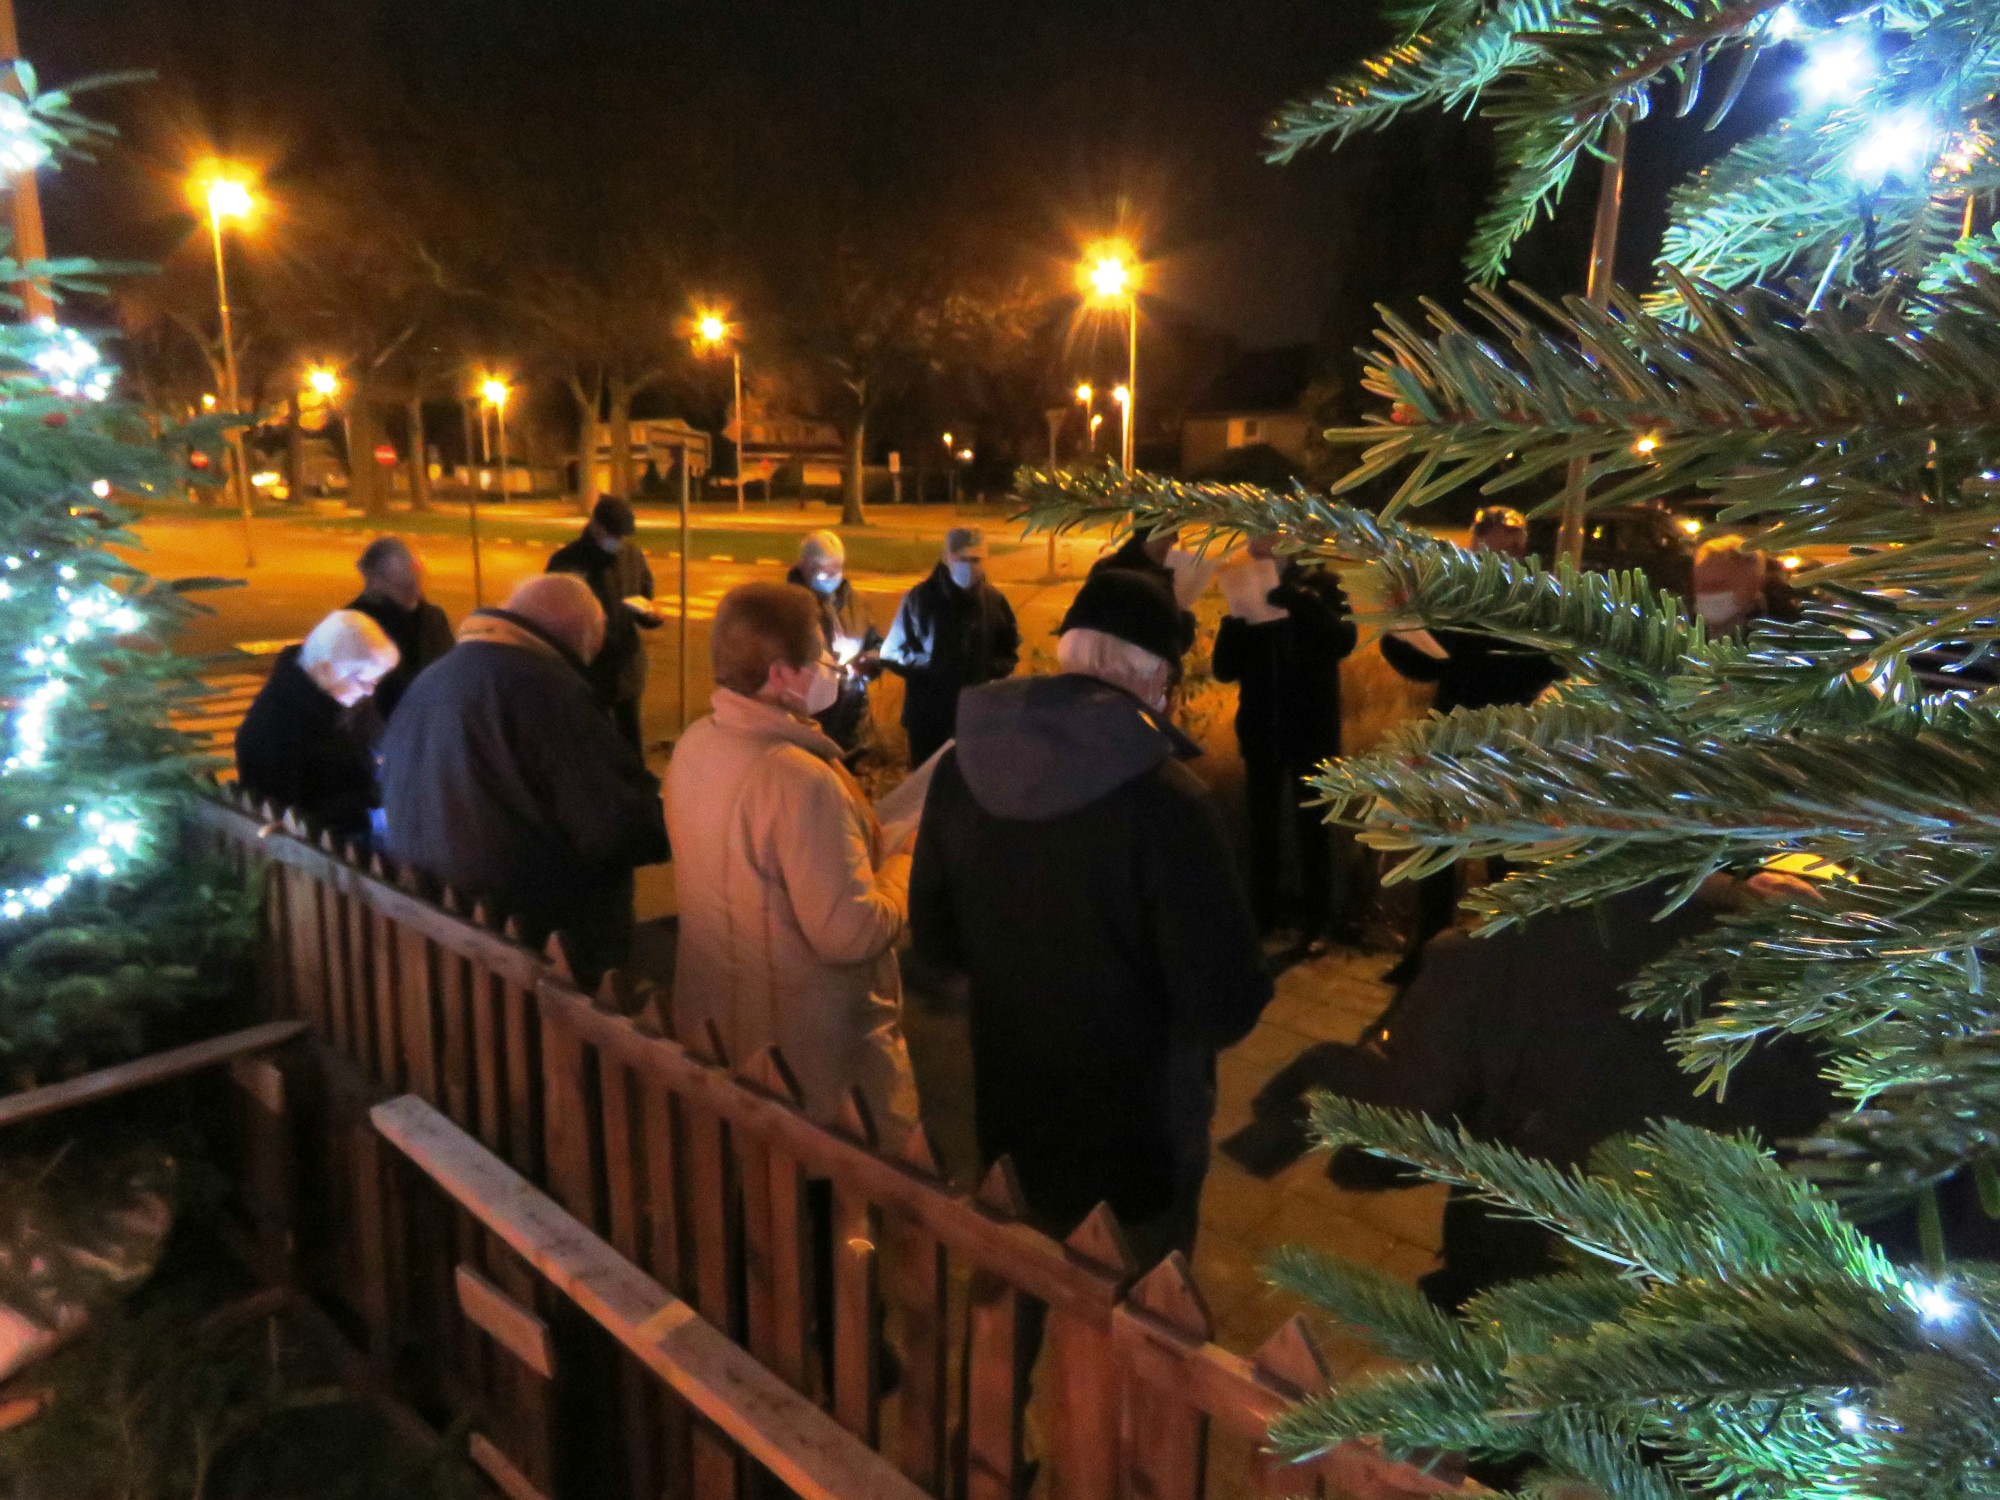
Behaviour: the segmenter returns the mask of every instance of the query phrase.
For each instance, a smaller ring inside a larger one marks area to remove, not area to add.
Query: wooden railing
[[[536,954],[443,891],[435,902],[376,862],[366,867],[272,814],[220,793],[193,813],[193,837],[266,881],[264,984],[277,1015],[298,1015],[343,1064],[323,1092],[339,1100],[326,1181],[335,1199],[322,1280],[386,1358],[410,1342],[408,1276],[382,1248],[412,1243],[406,1225],[392,1231],[394,1170],[366,1111],[384,1097],[408,1093],[474,1139],[513,1173],[442,1185],[451,1201],[447,1239],[488,1252],[453,1261],[459,1307],[502,1308],[549,1286],[550,1270],[496,1225],[512,1208],[491,1198],[507,1180],[534,1184],[644,1281],[685,1304],[929,1495],[1004,1500],[1024,1493],[1035,1471],[1023,1449],[1031,1392],[1022,1352],[1036,1302],[1046,1307],[1046,1352],[1034,1382],[1041,1481],[1056,1500],[1438,1492],[1439,1482],[1352,1444],[1308,1466],[1280,1466],[1256,1450],[1271,1415],[1328,1379],[1312,1333],[1296,1318],[1247,1358],[1216,1345],[1202,1295],[1178,1254],[1135,1283],[1118,1224],[1102,1206],[1061,1244],[1032,1228],[1004,1160],[969,1197],[946,1182],[921,1127],[886,1155],[857,1093],[832,1132],[807,1121],[781,1055],[729,1060],[715,1035],[678,1041],[659,1033],[663,1007],[611,977],[594,1000],[573,987],[557,950]],[[779,1466],[688,1400],[664,1401],[627,1339],[592,1398],[601,1423],[589,1494],[732,1496],[752,1492]],[[491,1422],[479,1439],[532,1490],[561,1489],[562,1470],[539,1422]],[[816,1334],[808,1181],[830,1182],[832,1338]],[[489,1413],[520,1410],[518,1357],[506,1380],[468,1403]],[[1242,1460],[1232,1478],[1210,1475],[1211,1428],[1232,1436]],[[414,1102],[377,1117],[408,1124]]]

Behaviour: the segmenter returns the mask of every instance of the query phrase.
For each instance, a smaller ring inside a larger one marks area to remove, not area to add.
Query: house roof
[[[1296,411],[1316,368],[1316,348],[1310,343],[1247,351],[1237,356],[1208,387],[1194,406],[1193,413],[1248,413]]]

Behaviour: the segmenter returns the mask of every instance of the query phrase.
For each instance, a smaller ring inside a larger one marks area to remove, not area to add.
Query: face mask
[[[812,676],[803,694],[803,711],[809,716],[816,715],[833,706],[839,695],[839,678],[834,669],[824,662],[815,662],[812,668]]]
[[[1744,613],[1736,595],[1731,592],[1701,591],[1694,595],[1695,614],[1712,630],[1726,629],[1734,626]]]
[[[600,530],[597,537],[598,543],[607,553],[615,555],[621,550],[623,543],[622,538]]]
[[[815,592],[824,595],[831,595],[837,591],[843,579],[841,571],[828,574],[807,575],[810,586]]]
[[[952,560],[947,563],[947,570],[954,584],[962,589],[969,590],[973,588],[978,580],[980,564],[973,560]]]

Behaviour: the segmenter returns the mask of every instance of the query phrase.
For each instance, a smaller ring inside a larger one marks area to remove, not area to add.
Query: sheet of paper
[[[940,757],[954,742],[948,741],[936,753],[876,802],[875,811],[884,831],[884,848],[891,853],[912,846],[933,773]]]
[[[1205,591],[1221,566],[1220,561],[1175,547],[1168,554],[1166,564],[1173,574],[1176,604],[1186,610]]]
[[[1279,569],[1275,559],[1247,558],[1224,569],[1219,577],[1229,614],[1254,625],[1287,618],[1288,610],[1268,603],[1268,595],[1279,583]]]

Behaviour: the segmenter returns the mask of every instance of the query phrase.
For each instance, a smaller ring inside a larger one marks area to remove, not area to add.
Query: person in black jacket
[[[363,584],[362,592],[345,607],[372,618],[400,651],[399,664],[376,686],[373,703],[386,721],[416,675],[453,646],[453,631],[443,610],[425,599],[426,568],[420,556],[401,538],[387,535],[374,538],[356,561]]]
[[[1646,965],[1714,921],[1713,912],[1694,902],[1661,921],[1655,919],[1670,891],[1658,886],[1625,893],[1591,906],[1542,916],[1486,939],[1452,931],[1438,936],[1384,1036],[1346,1066],[1336,1091],[1377,1106],[1414,1111],[1549,1162],[1576,1167],[1606,1140],[1669,1117],[1724,1131],[1754,1130],[1769,1142],[1807,1136],[1831,1113],[1833,1098],[1814,1050],[1792,1037],[1762,1046],[1733,1072],[1723,1098],[1701,1093],[1668,1047],[1669,1025],[1626,1015],[1624,986]],[[1498,1282],[1559,1270],[1557,1235],[1455,1190],[1444,1213],[1442,1265],[1419,1283],[1432,1300],[1450,1309]],[[1349,1187],[1400,1185],[1401,1175],[1357,1153],[1335,1160],[1336,1177]]]
[[[1275,537],[1267,535],[1250,540],[1248,568],[1276,579],[1264,605],[1281,612],[1273,619],[1226,615],[1215,638],[1211,670],[1218,681],[1240,684],[1234,728],[1244,765],[1250,849],[1250,889],[1260,927],[1267,933],[1276,929],[1284,826],[1292,825],[1300,875],[1301,933],[1309,945],[1326,937],[1333,922],[1333,836],[1305,781],[1321,763],[1341,753],[1340,662],[1353,651],[1357,637],[1343,589],[1332,571],[1291,559],[1273,570]]]
[[[236,732],[235,752],[240,782],[252,795],[299,814],[312,829],[330,831],[343,840],[366,838],[378,798],[371,750],[382,726],[368,699],[399,659],[396,646],[369,616],[345,610],[330,614],[297,646],[283,650]]]
[[[931,574],[904,597],[881,651],[882,662],[907,683],[901,719],[908,736],[910,765],[922,766],[954,735],[961,690],[1010,676],[1018,661],[1021,639],[1011,605],[985,577],[986,548],[982,531],[974,527],[956,527],[946,533],[942,559]]]
[[[658,628],[663,618],[653,600],[655,580],[635,540],[636,516],[629,502],[606,494],[597,501],[583,535],[554,552],[545,571],[575,574],[587,583],[603,611],[606,623],[602,648],[588,664],[589,679],[620,733],[643,757],[645,746],[640,712],[649,663],[640,630]]]
[[[844,545],[837,533],[824,530],[812,532],[801,540],[798,562],[787,573],[787,582],[810,591],[819,609],[823,638],[840,671],[839,696],[831,707],[814,716],[821,730],[840,747],[849,765],[873,742],[873,723],[869,708],[868,685],[880,673],[882,636],[868,618],[866,607],[844,572]]]
[[[387,852],[501,916],[516,917],[529,944],[539,946],[552,930],[560,934],[571,970],[586,988],[629,956],[633,927],[633,870],[669,857],[659,783],[597,705],[585,666],[604,641],[603,614],[586,584],[572,575],[533,576],[516,588],[504,608],[475,611],[460,627],[457,647],[415,681],[381,741]]]
[[[968,975],[977,1141],[983,1160],[1011,1157],[1033,1216],[1053,1233],[1064,1234],[1101,1201],[1111,1204],[1144,1267],[1176,1248],[1191,1253],[1208,1159],[1216,1051],[1247,1035],[1272,993],[1247,899],[1206,788],[1180,762],[1199,751],[1162,717],[1165,698],[1179,669],[1178,620],[1172,597],[1147,578],[1116,572],[1087,579],[1063,622],[1058,650],[1063,673],[977,687],[962,699],[957,744],[938,761],[919,826],[911,880],[910,919],[916,950],[927,961]]]
[[[1412,681],[1436,683],[1434,711],[1441,714],[1500,705],[1531,704],[1560,674],[1552,657],[1476,631],[1441,629],[1435,632],[1420,630],[1385,633],[1380,642],[1383,657],[1396,672]],[[1418,882],[1412,932],[1403,959],[1384,976],[1390,983],[1405,984],[1415,975],[1428,939],[1451,924],[1460,894],[1456,866],[1434,872]],[[1528,537],[1525,519],[1516,511],[1498,506],[1483,508],[1474,518],[1471,535],[1472,550],[1496,550],[1517,558],[1525,557]]]

